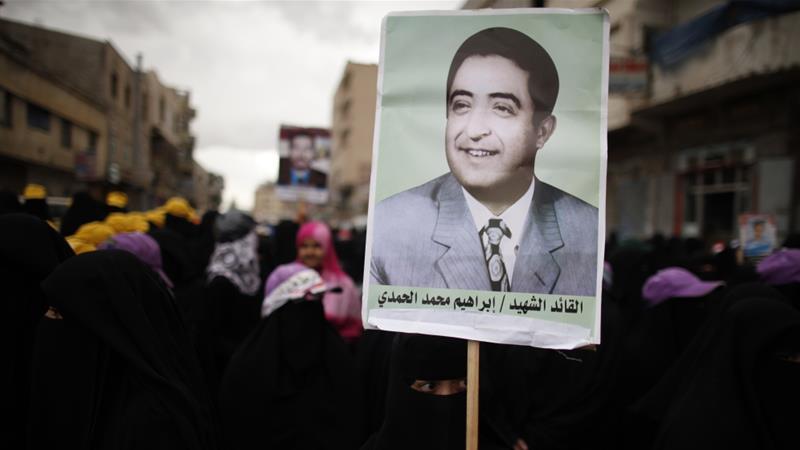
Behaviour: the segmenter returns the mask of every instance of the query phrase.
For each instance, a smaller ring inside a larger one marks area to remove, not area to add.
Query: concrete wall
[[[73,132],[73,147],[84,147],[89,136],[81,130],[93,129],[98,135],[97,173],[104,181],[111,164],[115,165],[121,175],[119,188],[127,190],[135,205],[145,205],[152,185],[154,165],[152,132],[155,128],[167,144],[159,147],[165,158],[174,161],[162,178],[170,180],[174,192],[163,192],[164,196],[174,195],[177,187],[191,194],[193,168],[192,151],[195,143],[188,126],[195,114],[190,105],[188,93],[165,86],[152,71],[140,77],[141,84],[137,87],[137,72],[111,43],[60,32],[36,26],[0,19],[0,47],[6,67],[0,73],[0,80],[8,80],[9,87],[13,75],[15,90],[27,89],[26,94],[17,93],[15,98],[27,98],[55,114],[69,119],[78,126]],[[22,160],[62,170],[74,164],[74,157],[55,150],[49,153],[48,146],[60,142],[60,121],[53,121],[49,134],[34,130],[23,135],[12,133],[5,148],[9,148],[14,138],[14,151],[20,153]],[[88,103],[101,118],[100,122],[89,120],[86,111]],[[36,76],[31,76],[17,66],[35,69]],[[20,113],[15,100],[13,116],[15,121]],[[81,98],[84,104],[74,101]],[[17,61],[16,67],[10,61]]]
[[[85,93],[93,93],[101,91],[108,92],[105,77],[106,73],[105,60],[106,50],[103,42],[83,37],[16,22],[0,19],[0,31],[6,39],[10,39],[14,48],[26,55],[32,63],[46,71],[48,75],[61,80],[65,83],[78,89]]]
[[[353,215],[366,214],[368,201],[373,141],[373,133],[377,93],[377,66],[348,62],[341,81],[334,98],[334,108],[332,116],[332,156],[330,186],[333,209],[337,211],[343,220]],[[349,193],[346,200],[342,193]]]
[[[97,105],[81,95],[38,74],[5,53],[0,52],[0,88],[11,94],[11,127],[0,129],[0,154],[43,166],[47,166],[70,173],[74,172],[76,153],[88,149],[90,132],[97,134],[97,164],[95,175],[99,178],[103,177],[106,158],[107,120]],[[27,120],[27,103],[34,104],[48,111],[50,118],[48,131],[30,127]],[[67,120],[71,124],[71,142],[69,146],[63,146],[61,141],[62,119]]]
[[[797,42],[800,42],[800,12],[794,13],[740,25],[728,30],[711,41],[694,55],[675,68],[666,69],[653,66],[652,93],[649,103],[654,104],[664,103],[672,99],[755,76],[800,66],[800,53],[797,49]]]

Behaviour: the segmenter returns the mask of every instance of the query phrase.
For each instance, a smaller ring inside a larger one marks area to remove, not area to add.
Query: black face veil
[[[27,214],[15,213],[0,216],[0,283],[3,287],[0,332],[0,354],[5,355],[1,381],[2,390],[0,408],[7,419],[0,428],[0,448],[25,448],[24,441],[28,402],[31,358],[34,330],[45,311],[45,299],[39,284],[62,262],[74,254],[68,244],[55,230],[42,220]]]
[[[336,332],[325,319],[322,305],[319,300],[289,301],[261,321],[233,355],[223,378],[220,390],[220,406],[225,442],[230,449],[344,449],[357,448],[363,440],[362,401],[354,363],[344,343]]]
[[[34,354],[29,439],[31,448],[184,448],[209,449],[216,448],[215,428],[201,373],[185,330],[169,293],[154,273],[134,256],[124,251],[108,250],[79,255],[61,265],[42,285],[48,304],[58,311],[42,321],[37,331]]]
[[[393,344],[387,397],[386,414],[383,425],[376,435],[365,445],[364,449],[386,450],[397,449],[447,449],[460,450],[465,448],[466,422],[466,392],[445,396],[439,396],[416,391],[410,387],[415,380],[452,380],[466,377],[466,341],[458,339],[421,335],[398,334]]]
[[[638,408],[646,413],[660,405],[661,424],[654,448],[796,448],[796,438],[793,433],[797,418],[796,409],[800,396],[800,388],[797,382],[800,364],[783,359],[784,356],[796,356],[800,351],[800,313],[782,301],[766,297],[750,297],[733,302],[721,315],[718,321],[709,321],[709,332],[698,334],[695,353],[685,353],[663,380],[671,389],[672,397],[667,401],[658,389],[643,399]],[[685,381],[679,383],[670,380],[677,377]]]

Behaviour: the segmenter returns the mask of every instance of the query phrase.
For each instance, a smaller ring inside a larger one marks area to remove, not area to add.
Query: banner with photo
[[[775,249],[777,240],[777,232],[775,218],[769,214],[743,214],[739,216],[739,225],[740,243],[742,254],[744,261],[754,264],[770,254]]]
[[[600,343],[600,307],[605,229],[606,129],[609,55],[607,13],[602,10],[535,9],[394,13],[384,18],[379,73],[379,97],[374,141],[362,316],[365,327],[519,345],[565,349]]]
[[[276,192],[278,198],[284,201],[301,201],[317,204],[326,203],[328,199],[328,179],[331,161],[331,141],[329,129],[311,128],[283,125],[280,127],[279,142],[279,154],[280,158]]]

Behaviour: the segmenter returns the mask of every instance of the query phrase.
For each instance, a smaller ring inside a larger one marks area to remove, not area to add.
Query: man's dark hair
[[[449,105],[452,84],[458,70],[466,59],[472,56],[483,56],[496,55],[507,59],[513,62],[521,69],[529,74],[528,85],[528,91],[533,102],[536,121],[546,117],[552,113],[557,98],[559,87],[558,74],[554,63],[547,51],[533,39],[525,34],[513,29],[498,27],[481,30],[466,39],[457,50],[452,60],[447,79],[447,101]]]
[[[309,133],[304,131],[300,131],[290,136],[289,139],[290,149],[291,147],[292,149],[294,140],[299,137],[305,137],[309,138],[312,142],[313,144],[314,139],[313,135]]]

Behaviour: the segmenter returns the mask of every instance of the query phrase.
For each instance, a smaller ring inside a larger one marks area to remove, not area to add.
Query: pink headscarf
[[[312,239],[321,245],[324,253],[322,264],[322,277],[327,279],[326,275],[331,276],[336,276],[345,275],[339,263],[333,244],[332,234],[330,228],[324,223],[317,221],[312,221],[304,224],[298,231],[296,241],[296,246],[300,247],[306,239]]]
[[[351,342],[358,338],[361,334],[363,329],[361,323],[360,313],[361,307],[361,294],[350,278],[341,268],[334,248],[332,234],[328,226],[321,222],[313,221],[304,224],[297,233],[296,243],[297,247],[301,246],[305,240],[312,239],[321,245],[324,254],[322,262],[321,277],[329,287],[341,287],[342,293],[327,292],[322,300],[326,318],[346,341]]]

